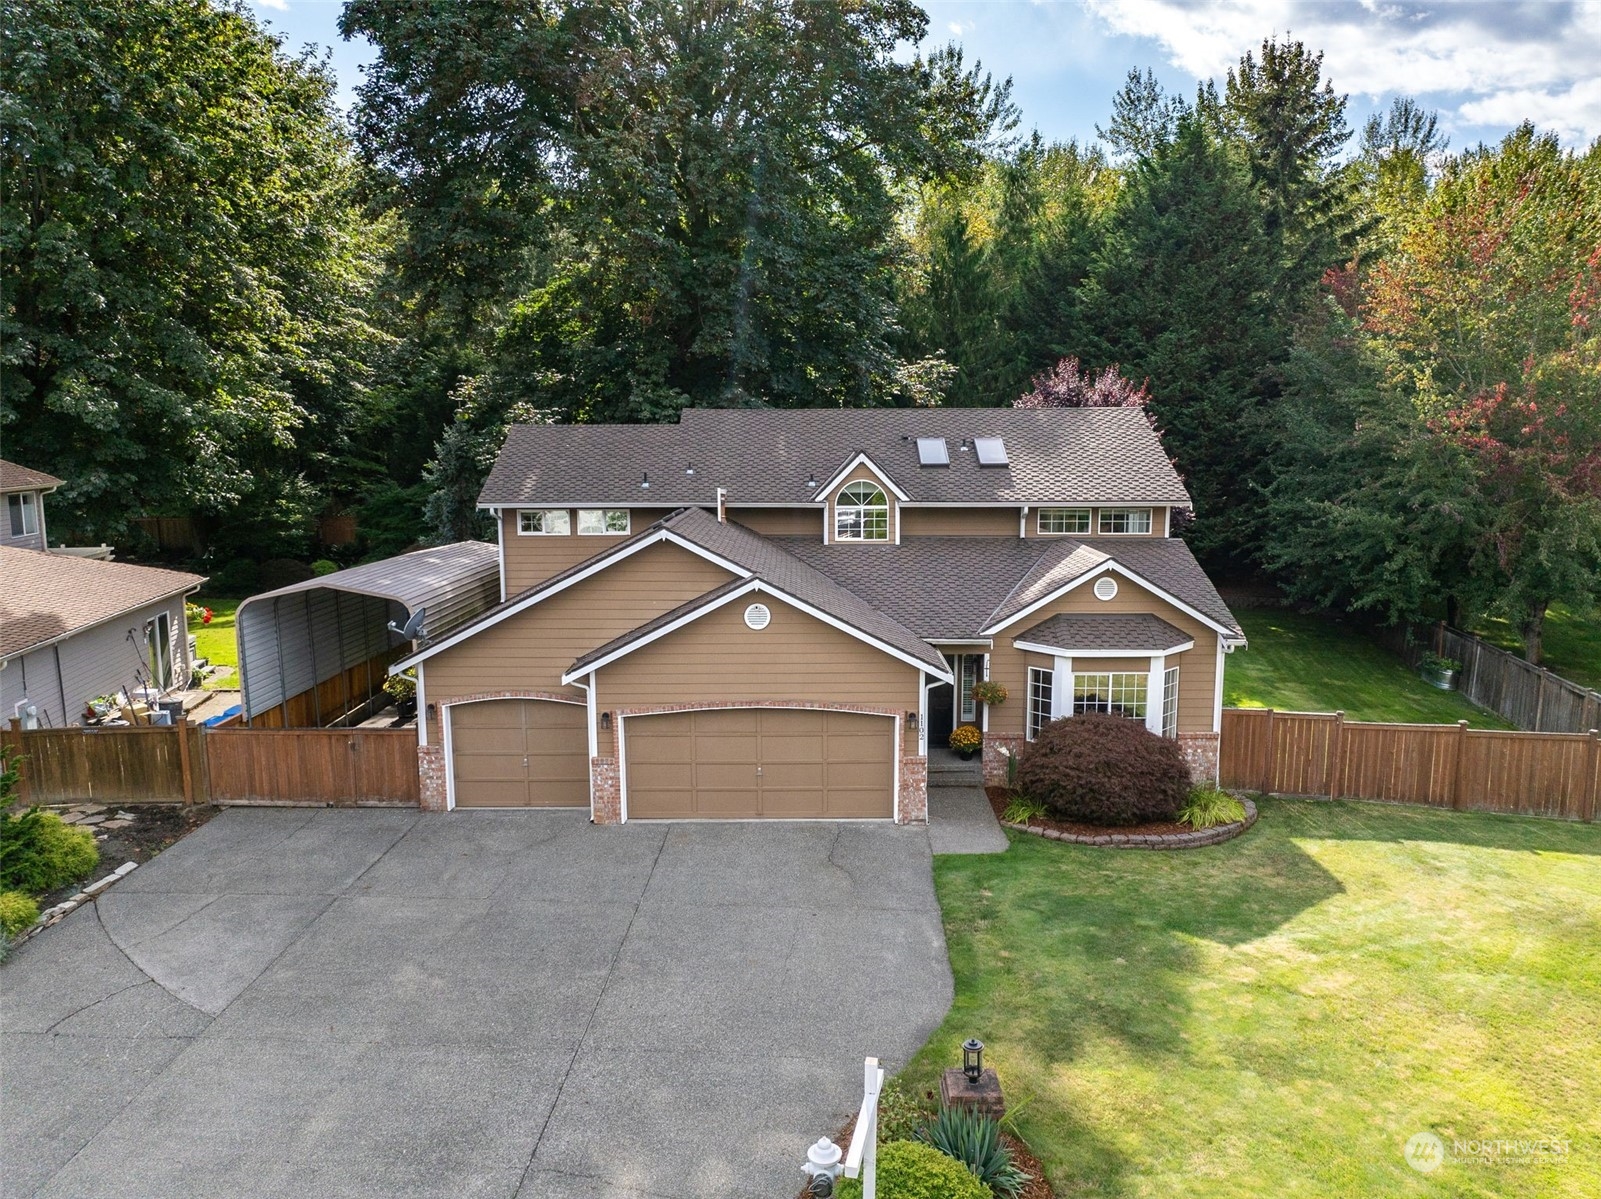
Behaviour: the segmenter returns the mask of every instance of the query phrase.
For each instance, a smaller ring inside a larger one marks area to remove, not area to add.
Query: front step
[[[982,783],[982,771],[976,764],[964,764],[957,765],[930,764],[928,771],[928,783],[929,787],[940,786],[959,786],[978,785]]]

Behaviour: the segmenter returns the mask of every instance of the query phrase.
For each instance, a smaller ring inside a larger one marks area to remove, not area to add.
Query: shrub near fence
[[[1593,821],[1601,785],[1601,739],[1594,730],[1581,734],[1472,730],[1465,721],[1455,725],[1375,724],[1345,721],[1343,713],[1287,713],[1266,709],[1224,709],[1220,751],[1220,779],[1224,786],[1275,793],[1379,800],[1441,807]]]

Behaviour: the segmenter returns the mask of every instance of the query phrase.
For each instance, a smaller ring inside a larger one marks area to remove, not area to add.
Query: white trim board
[[[1195,643],[1192,639],[1169,648],[1158,649],[1149,648],[1139,649],[1105,650],[1071,649],[1070,656],[1074,658],[1145,658],[1155,655],[1177,654],[1193,648]],[[1012,645],[1018,649],[1050,655],[1060,655],[1067,651],[1064,647],[1014,640]]]
[[[806,502],[813,503],[826,502],[836,489],[847,481],[847,476],[859,466],[864,465],[871,470],[885,489],[893,493],[900,502],[904,503],[908,501],[909,497],[866,452],[859,452],[842,467],[820,484],[816,494]]]

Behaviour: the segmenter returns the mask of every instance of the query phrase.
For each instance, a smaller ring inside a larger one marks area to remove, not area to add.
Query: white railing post
[[[861,1178],[863,1199],[876,1199],[876,1152],[878,1103],[885,1073],[876,1058],[868,1057],[864,1061],[864,1088],[863,1097],[845,1162],[844,1173],[846,1177]]]

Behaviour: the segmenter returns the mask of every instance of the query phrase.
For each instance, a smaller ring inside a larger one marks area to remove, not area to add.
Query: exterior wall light
[[[600,723],[603,730],[610,731],[612,724],[612,717],[610,711],[603,711],[600,715]]]
[[[980,1078],[983,1072],[982,1061],[984,1046],[982,1042],[975,1038],[970,1038],[962,1044],[962,1070],[967,1080],[972,1083],[976,1083]]]
[[[911,728],[916,729],[918,725],[918,713],[909,710],[906,714],[907,725]]]

